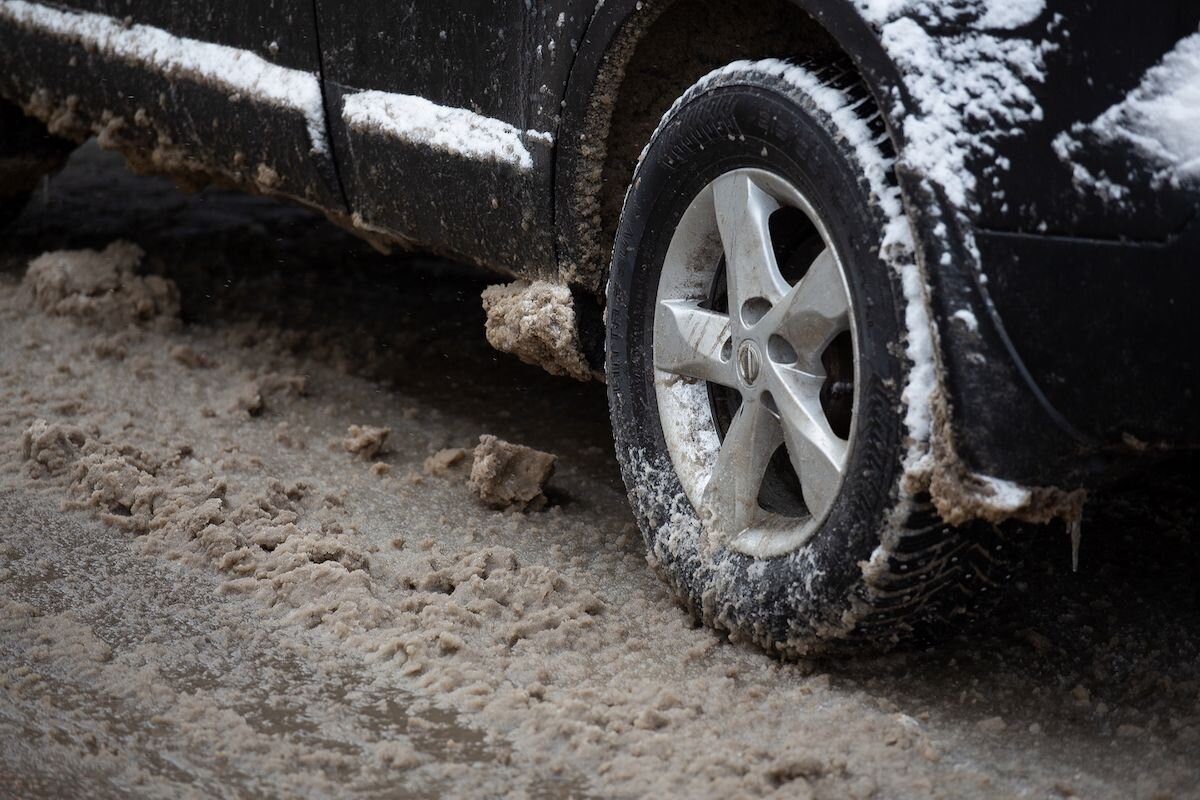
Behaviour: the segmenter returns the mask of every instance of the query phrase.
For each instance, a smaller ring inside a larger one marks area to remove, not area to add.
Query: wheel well
[[[789,0],[752,0],[736,4],[721,0],[667,0],[635,13],[617,34],[609,48],[593,88],[583,124],[583,140],[591,144],[580,147],[575,168],[569,173],[569,223],[560,227],[560,263],[565,280],[599,297],[602,292],[623,200],[639,155],[666,111],[686,89],[710,71],[739,59],[791,58],[822,53],[843,53],[835,41],[818,22]]]

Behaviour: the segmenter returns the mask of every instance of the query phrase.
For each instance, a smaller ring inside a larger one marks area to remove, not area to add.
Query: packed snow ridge
[[[422,97],[378,91],[365,91],[349,95],[345,98],[342,116],[347,125],[358,130],[373,130],[411,144],[424,145],[436,150],[467,158],[513,165],[522,170],[532,170],[532,157],[525,144],[526,140],[546,144],[554,141],[551,134],[534,131],[523,131],[508,123],[463,109],[437,105]]]
[[[116,57],[150,70],[171,76],[181,74],[270,105],[298,112],[304,117],[313,151],[328,152],[321,87],[317,74],[275,65],[246,50],[180,37],[158,28],[139,24],[130,25],[106,15],[79,11],[63,11],[22,0],[0,0],[0,17],[87,47],[107,56]]]
[[[1129,143],[1158,167],[1157,177],[1175,183],[1200,180],[1200,32],[1183,38],[1159,63],[1147,71],[1135,89],[1091,123],[1078,123],[1055,139],[1054,146],[1059,157],[1069,162],[1082,146],[1081,138],[1085,136],[1100,143]],[[1128,190],[1105,177],[1093,176],[1080,164],[1073,164],[1075,179],[1082,184],[1092,184],[1113,199],[1120,199]]]
[[[970,160],[994,158],[996,140],[1019,134],[1022,126],[1043,116],[1031,87],[1045,80],[1044,57],[1055,45],[1008,32],[1033,24],[1044,12],[1044,0],[857,0],[860,15],[879,30],[883,46],[898,67],[912,105],[895,109],[902,122],[905,144],[903,157],[907,164],[943,189],[948,199],[957,209],[972,210],[976,207],[971,198],[977,179],[967,167]],[[947,26],[956,32],[948,34],[931,32]]]

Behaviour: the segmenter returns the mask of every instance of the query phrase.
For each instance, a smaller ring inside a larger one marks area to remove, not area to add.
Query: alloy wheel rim
[[[802,193],[782,176],[762,169],[736,169],[722,175],[697,194],[674,230],[658,284],[653,337],[656,397],[666,446],[686,494],[716,544],[753,556],[770,557],[791,553],[809,540],[827,516],[842,487],[854,437],[859,363],[852,300],[841,260],[820,217]]]

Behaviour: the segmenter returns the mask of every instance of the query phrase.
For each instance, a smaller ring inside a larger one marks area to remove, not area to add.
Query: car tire
[[[903,356],[905,302],[898,277],[879,255],[888,217],[866,177],[868,168],[892,162],[889,137],[874,102],[849,63],[839,59],[786,65],[776,61],[740,62],[712,73],[686,92],[663,119],[637,165],[619,223],[607,293],[606,368],[617,457],[652,563],[698,619],[778,652],[795,656],[895,645],[942,636],[979,620],[1020,558],[1011,530],[988,525],[946,526],[923,497],[905,497],[900,488],[906,441],[901,393],[909,367]],[[829,91],[841,98],[833,114],[829,102]]]

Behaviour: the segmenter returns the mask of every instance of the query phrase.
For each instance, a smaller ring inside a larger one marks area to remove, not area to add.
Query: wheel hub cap
[[[742,343],[738,350],[738,357],[737,362],[739,379],[748,387],[753,386],[758,379],[762,363],[762,355],[757,345],[749,340]]]

